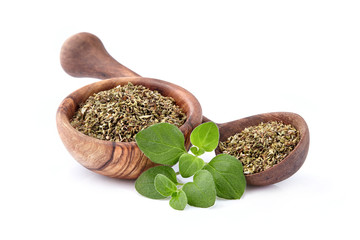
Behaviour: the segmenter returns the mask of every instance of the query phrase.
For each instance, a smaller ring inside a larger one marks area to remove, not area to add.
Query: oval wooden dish
[[[303,164],[306,158],[308,152],[310,140],[310,136],[308,127],[304,119],[300,115],[289,112],[274,112],[270,113],[264,113],[225,123],[218,124],[220,135],[220,141],[226,141],[231,136],[239,133],[246,128],[251,126],[255,126],[263,122],[279,121],[285,124],[290,124],[296,128],[300,133],[300,140],[296,146],[281,162],[264,171],[258,173],[245,175],[248,185],[264,186],[280,182],[288,178],[297,172]],[[222,153],[219,147],[215,151],[216,155]],[[203,122],[210,121],[210,120],[204,117]]]
[[[192,94],[183,88],[174,84],[165,81],[149,78],[144,78],[133,72],[114,60],[107,52],[99,39],[94,35],[87,33],[79,33],[69,38],[64,44],[61,51],[61,62],[62,66],[67,73],[76,77],[91,77],[103,79],[110,78],[83,87],[72,93],[63,100],[58,109],[56,117],[58,132],[65,146],[72,156],[82,165],[88,169],[100,174],[111,177],[125,179],[136,179],[142,172],[151,167],[155,166],[140,150],[135,142],[123,143],[125,142],[115,142],[100,140],[86,135],[78,131],[70,125],[70,120],[81,103],[94,93],[113,88],[119,85],[126,85],[129,81],[135,85],[142,85],[150,89],[159,91],[162,95],[172,97],[187,115],[187,120],[180,128],[185,137],[185,143],[188,149],[190,146],[190,134],[192,130],[202,122],[202,110],[199,102]]]

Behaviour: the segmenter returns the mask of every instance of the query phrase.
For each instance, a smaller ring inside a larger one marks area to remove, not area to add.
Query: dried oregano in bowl
[[[241,132],[229,137],[226,141],[219,142],[219,149],[223,152],[231,155],[237,158],[242,162],[244,169],[244,174],[251,174],[258,173],[272,167],[282,161],[297,145],[300,139],[300,133],[294,126],[276,121],[270,121],[272,122],[261,123],[258,125],[246,128]]]
[[[90,96],[85,102],[81,104],[71,120],[71,125],[79,131],[87,135],[98,139],[119,142],[130,142],[135,141],[135,136],[138,132],[147,127],[157,123],[165,122],[173,124],[179,128],[186,120],[186,115],[179,106],[176,105],[175,100],[171,97],[166,97],[162,95],[157,91],[149,89],[141,85],[134,85],[130,82],[126,85],[122,86],[120,85],[114,88],[96,93]]]

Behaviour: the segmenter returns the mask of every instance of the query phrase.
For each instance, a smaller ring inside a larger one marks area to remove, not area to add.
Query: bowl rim
[[[137,146],[136,141],[128,142],[108,141],[89,136],[77,130],[70,124],[70,120],[81,103],[87,99],[91,94],[110,89],[120,85],[124,85],[130,82],[136,85],[142,85],[152,90],[157,90],[164,96],[172,96],[178,106],[178,102],[183,101],[181,105],[186,104],[190,107],[187,112],[182,106],[180,106],[186,114],[187,118],[183,125],[178,128],[183,132],[183,134],[201,124],[202,118],[202,109],[200,103],[193,94],[184,88],[175,84],[166,81],[153,78],[141,77],[116,77],[102,80],[88,84],[70,93],[60,104],[57,110],[56,118],[57,124],[62,123],[72,134],[79,135],[88,141],[94,141],[100,144],[112,145],[116,144],[135,145]],[[185,93],[186,97],[187,98],[181,97],[181,93]],[[167,91],[171,93],[170,95],[162,93]],[[178,98],[173,96],[178,96]]]

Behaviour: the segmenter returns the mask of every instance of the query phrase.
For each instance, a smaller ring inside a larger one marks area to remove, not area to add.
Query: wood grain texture
[[[280,121],[284,123],[293,125],[300,133],[300,141],[292,152],[279,163],[272,167],[264,171],[258,173],[245,175],[248,185],[254,185],[261,186],[273,184],[284,180],[288,178],[298,171],[303,164],[306,158],[308,152],[310,140],[309,129],[304,119],[298,114],[287,112],[275,112],[271,113],[266,113],[257,115],[221,124],[217,124],[220,132],[220,141],[224,141],[229,137],[239,132],[248,127],[257,125],[263,122],[276,121]],[[215,151],[216,155],[222,153],[219,147]],[[205,122],[210,120],[204,117],[203,120]]]
[[[115,77],[134,77],[139,75],[124,66],[115,60],[106,50],[103,44],[98,37],[90,33],[82,32],[72,36],[65,41],[61,49],[60,57],[60,61],[63,68],[69,75],[76,77],[89,77],[101,79],[105,79]]]
[[[95,36],[89,33],[79,33],[69,38],[63,45],[60,58],[63,69],[72,76],[79,77],[90,77],[103,79],[108,78],[108,79],[85,86],[74,92],[64,99],[58,109],[56,118],[58,131],[61,138],[65,146],[72,156],[81,164],[85,167],[93,171],[106,176],[124,179],[136,179],[142,172],[151,167],[156,166],[141,151],[135,142],[124,143],[118,142],[105,141],[90,137],[78,131],[70,125],[70,120],[81,103],[94,93],[113,88],[119,85],[126,85],[129,81],[135,85],[142,85],[152,90],[156,90],[165,96],[173,97],[177,105],[179,105],[187,115],[187,120],[180,128],[184,135],[186,148],[189,149],[190,145],[190,132],[202,122],[202,112],[201,107],[197,99],[189,92],[183,88],[174,84],[165,81],[149,78],[144,78],[125,67],[119,63],[108,54],[100,40]]]
[[[190,134],[193,129],[201,123],[202,117],[201,106],[194,96],[183,88],[167,82],[155,79],[136,77],[129,77],[125,78],[114,78],[91,84],[77,90],[64,99],[58,108],[56,120],[59,134],[66,148],[75,159],[86,168],[106,176],[127,179],[135,179],[145,170],[156,165],[147,158],[142,153],[135,142],[126,143],[118,142],[105,141],[90,137],[78,131],[70,125],[70,120],[81,103],[94,93],[101,91],[110,89],[118,85],[124,85],[130,82],[136,85],[142,85],[151,89],[159,91],[162,95],[173,97],[178,105],[183,109],[187,116],[187,120],[180,128],[185,137],[185,143],[188,150],[190,146]]]

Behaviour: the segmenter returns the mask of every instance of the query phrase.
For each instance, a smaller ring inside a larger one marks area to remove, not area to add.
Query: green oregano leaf
[[[187,197],[185,193],[182,189],[179,189],[179,190],[173,193],[169,203],[169,205],[173,208],[177,210],[182,210],[186,207],[187,203]]]
[[[190,150],[195,156],[199,156],[205,153],[205,150],[197,148],[198,147],[194,146],[190,148]]]
[[[214,205],[216,198],[216,193],[214,181],[212,175],[208,171],[204,170],[200,170],[194,175],[193,182],[189,182],[184,185],[182,189],[186,194],[188,200],[188,204],[192,206],[206,208]]]
[[[205,163],[204,162],[202,159],[187,153],[185,153],[180,157],[179,162],[179,171],[182,177],[187,178],[192,176],[198,171],[202,169]]]
[[[160,123],[151,126],[141,131],[136,135],[135,139],[137,144],[142,152],[152,161],[159,164],[168,165],[173,165],[177,163],[181,155],[186,152],[184,144],[185,142],[183,133],[179,129],[179,128],[171,124],[167,123]]]
[[[190,136],[191,143],[196,146],[200,149],[210,152],[214,150],[217,146],[219,141],[219,132],[218,128],[216,124],[212,122],[208,122],[200,125],[195,128],[192,132]]]
[[[154,181],[154,185],[156,190],[162,195],[166,197],[170,196],[173,193],[177,191],[177,187],[169,178],[162,174],[157,174]]]
[[[188,182],[179,190],[176,185],[183,185],[177,182],[175,170],[168,166],[159,166],[151,168],[146,171],[136,180],[135,185],[136,190],[141,194],[147,197],[155,199],[162,199],[171,196],[169,205],[176,210],[183,210],[187,204],[192,206],[205,208],[213,206],[217,196],[228,199],[239,199],[243,195],[246,185],[246,181],[241,162],[234,157],[226,154],[221,154],[214,157],[207,165],[202,159],[198,157],[206,151],[211,152],[217,147],[219,139],[219,130],[215,123],[209,122],[201,125],[194,129],[190,137],[191,141],[194,146],[190,149],[193,155],[186,152],[184,144],[184,137],[180,130],[175,126],[167,123],[162,123],[151,126],[138,133],[136,137],[136,142],[143,153],[153,162],[165,165],[175,165],[179,160],[179,171],[182,177],[186,178],[194,175],[193,182]]]
[[[243,173],[243,168],[241,162],[233,156],[226,154],[220,154],[215,157],[207,164],[205,165],[204,169],[210,172],[215,182],[217,196],[222,198],[229,199],[240,199],[244,192],[246,187],[246,181],[245,177]]]
[[[155,182],[155,177],[159,174],[161,174],[165,176],[174,183],[176,184],[177,183],[176,174],[172,167],[165,166],[158,166],[151,168],[141,174],[137,179],[135,183],[135,187],[137,191],[138,192],[142,195],[149,198],[156,199],[162,199],[166,197],[162,195],[155,189],[154,180]]]

